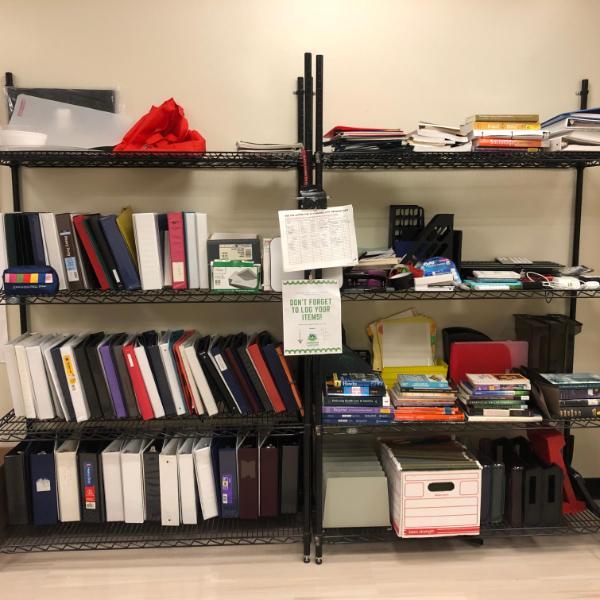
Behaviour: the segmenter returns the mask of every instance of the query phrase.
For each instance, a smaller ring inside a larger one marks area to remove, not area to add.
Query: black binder
[[[92,375],[86,352],[87,342],[95,334],[90,334],[82,339],[73,349],[75,359],[81,380],[82,385],[89,410],[91,418],[102,418],[102,412],[98,396]]]
[[[145,521],[161,522],[160,484],[159,463],[159,456],[163,444],[162,440],[154,440],[143,453],[143,467],[144,483],[145,505]]]
[[[298,512],[298,498],[299,492],[298,488],[299,474],[300,449],[298,445],[291,445],[285,444],[281,446],[281,458],[280,487],[281,514],[294,514]]]
[[[154,378],[156,382],[160,397],[166,416],[177,416],[177,413],[174,401],[165,371],[161,356],[161,351],[158,344],[158,337],[156,331],[148,331],[141,334],[140,339],[142,344],[145,346],[149,362]]]
[[[25,525],[32,522],[31,507],[31,501],[29,465],[29,455],[31,443],[27,442],[21,442],[6,454],[4,460],[5,480],[7,495],[7,510],[8,522],[13,525]]]
[[[247,352],[248,337],[245,333],[240,333],[235,338],[235,348],[251,384],[262,406],[265,411],[271,412],[273,408],[266,391],[258,374]]]
[[[33,523],[37,525],[52,525],[58,523],[58,510],[56,484],[54,452],[54,442],[36,442],[31,444],[29,460]]]
[[[206,336],[199,340],[197,347],[197,352],[202,366],[207,377],[208,382],[214,397],[219,399],[221,405],[219,407],[221,413],[222,406],[228,412],[232,414],[239,414],[233,398],[231,394],[225,385],[221,376],[214,365],[210,356],[209,351],[211,340],[211,336]]]
[[[131,381],[125,361],[123,350],[123,345],[127,338],[127,334],[121,334],[115,337],[111,345],[111,350],[115,363],[125,402],[126,410],[129,417],[139,417],[139,411],[136,400]]]
[[[85,441],[80,443],[78,454],[80,492],[81,522],[96,523],[105,521],[105,516],[104,497],[101,458],[101,454],[108,442]]]
[[[106,380],[102,363],[98,351],[98,346],[105,338],[104,332],[100,332],[90,336],[85,343],[85,350],[92,377],[102,414],[105,419],[111,419],[116,417],[116,415]]]

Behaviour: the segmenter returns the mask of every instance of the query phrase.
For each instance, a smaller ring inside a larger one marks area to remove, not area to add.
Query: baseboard
[[[596,477],[594,478],[585,478],[585,483],[588,490],[593,497],[600,500],[600,477]]]

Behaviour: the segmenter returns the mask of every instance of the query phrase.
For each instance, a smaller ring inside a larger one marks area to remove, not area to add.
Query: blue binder
[[[99,221],[110,250],[117,267],[118,272],[126,289],[131,290],[141,289],[141,284],[139,275],[132,257],[117,223],[116,215],[109,215],[100,217]]]

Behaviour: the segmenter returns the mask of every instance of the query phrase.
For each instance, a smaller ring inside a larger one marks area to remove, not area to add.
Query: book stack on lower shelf
[[[321,418],[323,425],[384,425],[392,422],[394,417],[384,382],[377,373],[344,373],[338,376],[335,372],[326,383],[323,397]]]
[[[518,373],[503,373],[499,374],[466,374],[466,379],[459,384],[459,399],[463,406],[469,421],[477,421],[538,422],[542,421],[542,414],[530,407],[531,395],[531,384],[529,379]]]
[[[404,375],[400,374],[394,387],[390,391],[396,421],[465,421],[464,414],[457,405],[456,392],[449,384],[446,378],[438,375]]]
[[[538,393],[538,400],[543,411],[548,413],[548,416],[564,418],[600,418],[600,375],[591,373],[543,373],[536,381]]]

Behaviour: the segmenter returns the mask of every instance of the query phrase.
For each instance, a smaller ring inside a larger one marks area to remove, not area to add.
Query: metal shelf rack
[[[239,293],[221,292],[199,289],[179,290],[163,289],[161,290],[84,290],[62,291],[54,295],[24,296],[8,296],[0,290],[0,304],[15,305],[41,305],[154,304],[206,303],[281,303],[281,293],[270,291]],[[354,291],[348,290],[342,291],[342,302],[366,301],[471,300],[543,300],[550,302],[555,299],[583,299],[600,298],[600,290],[545,290],[505,290],[487,291],[467,290],[445,291],[388,291],[384,290]]]
[[[70,151],[38,151],[0,151],[0,165],[16,168],[20,167],[35,168],[175,168],[198,169],[294,169],[300,165],[300,153],[280,152],[207,152],[203,153],[139,152],[128,152],[118,153],[96,150]]]
[[[525,168],[558,169],[579,168],[600,166],[600,154],[596,152],[526,152],[522,151],[508,152],[462,152],[458,153],[401,151],[395,152],[363,152],[332,152],[324,153],[322,158],[324,170],[373,170],[418,169],[463,169],[467,168],[484,169],[516,169]]]
[[[228,546],[274,544],[283,544],[301,542],[304,536],[302,513],[294,515],[285,515],[275,518],[243,519],[227,519],[215,518],[194,526],[164,527],[157,523],[132,524],[118,523],[66,523],[53,526],[10,526],[0,540],[0,553],[10,554],[32,552],[131,549],[185,547]]]

